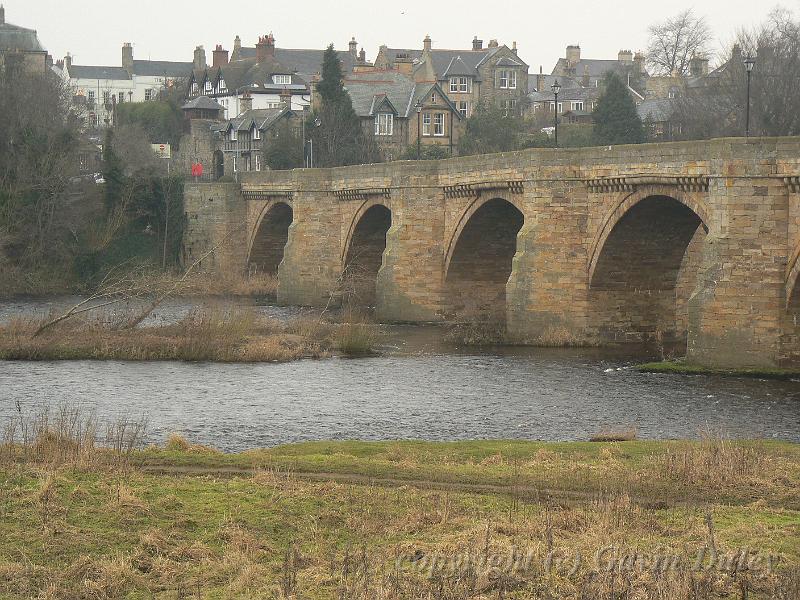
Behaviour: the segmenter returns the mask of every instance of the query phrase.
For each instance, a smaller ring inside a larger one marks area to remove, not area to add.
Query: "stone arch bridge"
[[[800,138],[758,139],[754,138],[599,148],[536,150],[435,161],[393,163],[337,168],[243,174],[239,183],[189,184],[186,189],[187,232],[184,244],[189,262],[216,248],[202,263],[204,270],[277,273],[278,299],[285,304],[326,305],[332,296],[349,294],[374,307],[384,321],[424,322],[466,317],[506,319],[509,335],[518,342],[536,344],[586,344],[652,341],[684,345],[689,360],[709,366],[761,367],[800,362]]]

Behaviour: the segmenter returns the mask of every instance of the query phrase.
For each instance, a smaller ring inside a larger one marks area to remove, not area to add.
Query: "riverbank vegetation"
[[[785,380],[800,379],[800,368],[752,368],[730,369],[718,369],[696,365],[680,360],[666,360],[664,361],[648,363],[638,365],[634,368],[640,372],[651,373],[680,374],[687,375],[715,375],[733,377],[742,377]]]
[[[711,437],[699,442],[546,443],[485,441],[445,443],[401,442],[317,442],[228,455],[172,435],[167,446],[138,449],[145,435],[141,422],[117,422],[104,430],[96,420],[63,408],[50,418],[16,419],[6,427],[0,462],[3,519],[0,524],[0,595],[10,598],[229,597],[388,599],[429,598],[640,598],[645,599],[796,598],[800,585],[799,510],[796,488],[800,483],[800,447],[774,442],[733,442]]]
[[[133,361],[170,360],[224,362],[282,362],[307,358],[319,358],[338,354],[353,356],[370,354],[380,334],[378,326],[368,322],[358,315],[350,314],[335,322],[317,315],[303,316],[284,322],[262,316],[253,309],[226,309],[222,310],[195,310],[174,324],[154,325],[146,323],[130,326],[139,320],[141,313],[127,312],[105,315],[88,320],[72,318],[50,325],[54,319],[36,320],[19,319],[0,325],[0,360],[126,360]]]

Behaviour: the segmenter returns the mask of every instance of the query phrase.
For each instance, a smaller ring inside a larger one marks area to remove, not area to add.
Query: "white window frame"
[[[218,83],[218,92],[223,93],[227,92],[227,88],[225,83],[225,79],[221,78]]]
[[[563,114],[563,102],[559,102],[558,105],[557,109],[559,114]]]
[[[469,116],[469,105],[468,101],[461,101],[457,100],[455,103],[456,107],[459,112],[463,117],[468,118]]]
[[[199,93],[199,85],[196,81],[192,83],[191,91],[192,89],[192,94],[196,94],[195,95]]]
[[[516,70],[504,70],[499,70],[499,88],[504,89],[517,89],[517,74]]]
[[[445,124],[444,113],[434,113],[433,118],[433,135],[436,137],[441,137],[445,136]]]
[[[207,80],[204,85],[204,92],[209,93],[213,91],[213,85],[211,81]]]
[[[93,90],[89,90],[87,94],[87,102],[90,106],[95,104],[95,93]]]
[[[261,140],[261,133],[258,127],[254,127],[253,140]]]
[[[154,91],[151,87],[145,90],[144,98],[145,96],[145,101],[152,101],[154,97]]]
[[[229,137],[230,141],[238,141],[238,133],[236,128],[232,127],[230,131]]]
[[[431,124],[432,122],[431,113],[423,113],[422,118],[422,136],[431,136]]]
[[[571,104],[571,110],[574,111],[583,111],[584,109],[584,102],[582,101],[572,101]]]
[[[470,78],[466,77],[450,77],[450,93],[470,93]]]
[[[104,91],[103,94],[103,103],[107,105],[107,104],[111,104],[111,92],[109,91]]]
[[[256,152],[255,155],[255,171],[260,172],[261,170],[261,157],[260,153]]]
[[[375,136],[389,136],[393,135],[393,113],[377,113],[375,116]]]
[[[276,74],[272,76],[272,82],[277,85],[291,85],[291,75],[281,74]]]
[[[233,156],[233,170],[234,172],[238,172],[238,165],[237,156],[235,153]]]

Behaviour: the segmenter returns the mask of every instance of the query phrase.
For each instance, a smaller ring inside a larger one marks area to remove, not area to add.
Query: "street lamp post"
[[[746,112],[746,137],[749,137],[750,133],[750,108],[751,100],[750,102],[751,88],[751,77],[755,62],[755,58],[750,56],[744,58],[743,62],[747,73],[747,89]]]
[[[420,117],[423,106],[421,99],[417,101],[415,106],[417,114],[417,153],[417,160],[420,160],[421,154]]]
[[[550,89],[553,91],[555,100],[554,101],[555,124],[554,133],[555,143],[555,147],[558,148],[558,95],[560,91],[561,86],[556,78]]]
[[[314,164],[313,151],[313,136],[309,141],[309,165],[308,163],[309,168],[313,168]],[[321,126],[322,122],[320,118],[316,118],[314,121],[314,126],[318,128]]]

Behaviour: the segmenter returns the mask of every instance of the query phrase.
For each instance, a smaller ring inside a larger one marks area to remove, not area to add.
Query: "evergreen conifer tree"
[[[594,142],[599,145],[608,145],[642,143],[645,139],[643,124],[637,112],[635,104],[626,86],[616,74],[612,72],[605,77],[605,92],[598,102],[592,114],[594,122]]]

